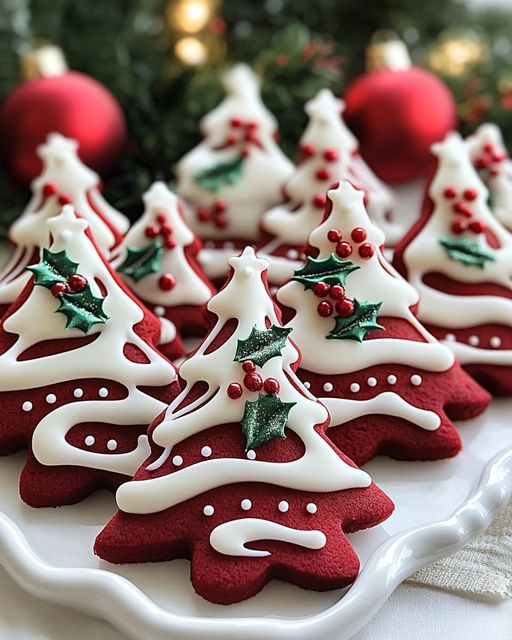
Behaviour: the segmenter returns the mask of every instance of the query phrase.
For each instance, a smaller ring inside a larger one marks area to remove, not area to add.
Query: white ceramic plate
[[[19,584],[34,595],[106,618],[130,637],[148,640],[215,639],[260,640],[323,639],[347,640],[376,613],[399,583],[418,568],[454,551],[480,533],[512,495],[512,400],[499,400],[478,420],[459,424],[465,450],[456,458],[447,462],[407,463],[380,458],[365,466],[376,481],[395,500],[396,511],[388,521],[373,529],[350,535],[350,540],[361,558],[362,566],[359,577],[349,590],[318,593],[276,582],[267,585],[259,595],[243,603],[226,607],[212,605],[194,594],[188,578],[189,565],[187,561],[118,567],[99,561],[91,551],[95,537],[115,509],[113,495],[102,492],[75,506],[55,509],[30,509],[18,499],[17,478],[25,457],[22,453],[0,461],[0,561]]]

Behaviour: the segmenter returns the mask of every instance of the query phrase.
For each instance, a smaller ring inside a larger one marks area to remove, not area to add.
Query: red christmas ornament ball
[[[361,155],[380,178],[387,182],[398,183],[408,181],[428,174],[432,161],[430,150],[432,144],[443,139],[449,131],[456,127],[457,121],[455,100],[446,85],[432,73],[417,67],[409,66],[401,69],[377,68],[357,78],[348,88],[344,97],[346,107],[344,115],[346,122],[359,140]]]
[[[39,77],[23,82],[8,95],[0,110],[0,149],[8,170],[21,183],[27,185],[43,170],[41,160],[36,154],[36,148],[44,142],[49,133],[58,132],[79,142],[78,154],[84,163],[102,175],[108,175],[115,167],[126,143],[126,125],[123,113],[117,101],[103,85],[86,75],[72,71],[67,72],[51,77]]]

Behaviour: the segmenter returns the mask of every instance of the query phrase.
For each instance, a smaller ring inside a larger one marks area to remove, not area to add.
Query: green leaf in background
[[[223,161],[199,171],[194,175],[194,180],[197,185],[205,189],[215,192],[219,191],[223,186],[236,184],[241,176],[244,160],[240,155],[230,160]]]

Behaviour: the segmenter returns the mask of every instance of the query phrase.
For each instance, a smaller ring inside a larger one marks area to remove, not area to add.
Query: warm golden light
[[[210,19],[212,14],[212,3],[208,0],[181,0],[170,6],[169,19],[170,25],[175,29],[190,33],[196,33],[203,29]]]
[[[195,37],[184,37],[177,41],[175,45],[175,54],[183,63],[192,66],[196,66],[204,63],[207,59],[208,55],[208,51],[205,45]]]
[[[429,53],[428,60],[429,66],[434,70],[444,75],[455,76],[459,76],[465,73],[476,63],[482,61],[486,54],[486,48],[479,40],[472,38],[446,38],[433,50]]]

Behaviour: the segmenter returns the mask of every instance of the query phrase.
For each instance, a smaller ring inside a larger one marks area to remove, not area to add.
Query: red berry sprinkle
[[[173,289],[176,284],[176,280],[174,276],[170,274],[166,273],[161,275],[159,279],[159,288],[164,291],[169,291]]]
[[[364,243],[359,246],[358,251],[360,257],[364,259],[370,259],[374,254],[374,250],[373,246],[369,243]]]
[[[258,128],[258,122],[253,120],[252,121],[248,121],[246,126],[249,130],[253,130]]]
[[[251,360],[247,360],[242,363],[242,368],[245,373],[251,373],[255,371],[256,367],[255,363]]]
[[[446,199],[452,199],[456,197],[457,193],[455,188],[451,186],[449,186],[444,189],[443,194]]]
[[[159,227],[155,225],[148,225],[145,230],[145,235],[148,237],[152,238],[158,236],[160,231]]]
[[[493,162],[499,163],[506,159],[506,155],[505,154],[495,153],[497,152],[493,153],[491,157]]]
[[[486,226],[482,221],[478,220],[475,220],[469,224],[469,229],[473,232],[478,234],[484,232],[486,228]]]
[[[61,193],[59,196],[58,200],[59,204],[65,206],[63,205],[69,204],[71,203],[71,199],[69,195],[64,193]]]
[[[223,215],[217,215],[214,219],[215,226],[222,228],[226,227],[228,222],[226,217]]]
[[[258,373],[252,372],[254,373],[249,373],[245,375],[243,381],[244,385],[248,390],[253,391],[260,391],[263,386],[263,382],[261,377]]]
[[[173,230],[172,226],[167,223],[163,223],[160,227],[160,233],[162,236],[167,237],[172,234]]]
[[[242,122],[240,118],[236,117],[232,117],[234,118],[231,118],[230,123],[231,127],[237,128],[241,126]]]
[[[219,199],[217,200],[216,200],[213,207],[215,212],[217,213],[221,213],[225,211],[227,209],[227,205],[225,201],[220,199]]]
[[[458,202],[453,205],[453,210],[454,212],[462,215],[468,218],[472,216],[472,211],[465,204],[461,202]]]
[[[331,303],[327,301],[323,301],[318,304],[317,309],[318,314],[323,317],[329,317],[333,312],[333,308]]]
[[[326,167],[322,167],[317,170],[315,175],[317,179],[322,181],[327,180],[329,180],[331,176],[330,172]]]
[[[468,189],[464,190],[463,195],[464,199],[468,201],[473,201],[477,198],[478,194],[477,190],[470,188],[472,189]]]
[[[476,168],[482,169],[488,167],[490,163],[490,159],[489,158],[479,157],[475,162],[475,163]]]
[[[302,144],[300,148],[302,152],[304,155],[309,157],[313,156],[316,152],[315,147],[311,144]]]
[[[200,208],[196,210],[196,215],[199,221],[204,222],[205,222],[211,219],[211,214],[209,210],[205,208]]]
[[[353,301],[347,298],[344,298],[336,303],[335,309],[337,314],[343,317],[348,317],[352,315],[354,311],[354,305]]]
[[[317,194],[313,199],[313,204],[316,208],[320,209],[324,209],[327,199],[325,195],[321,194]]]
[[[165,240],[165,246],[167,249],[171,249],[175,248],[176,244],[176,241],[171,237],[167,237]]]
[[[464,232],[467,228],[467,224],[465,221],[461,220],[457,220],[452,223],[451,227],[452,231],[456,234],[460,234]]]
[[[244,141],[252,143],[257,143],[258,141],[257,135],[255,131],[253,130],[248,130],[244,137]]]
[[[79,274],[72,274],[68,279],[68,284],[73,292],[78,292],[82,291],[86,287],[88,283],[87,279],[83,276]]]
[[[367,237],[367,233],[365,229],[361,227],[357,227],[352,230],[351,235],[352,240],[357,243],[360,243],[365,241]]]
[[[352,253],[353,250],[351,244],[345,241],[339,241],[336,247],[336,254],[341,258],[345,258],[349,257]]]
[[[328,283],[324,282],[318,282],[314,285],[313,290],[314,294],[318,297],[325,297],[329,294],[330,286]]]
[[[167,215],[164,213],[158,213],[156,217],[156,219],[159,224],[163,224],[167,222]]]
[[[323,156],[326,161],[331,162],[336,161],[338,157],[338,152],[335,150],[337,149],[329,148],[324,151],[324,152]]]
[[[59,295],[67,291],[68,291],[68,287],[66,283],[62,282],[56,282],[56,283],[52,285],[51,290],[52,295],[57,298]]]
[[[483,147],[484,152],[489,153],[491,153],[492,152],[494,148],[492,143],[485,143]]]
[[[340,285],[334,285],[330,288],[329,295],[330,297],[335,300],[339,300],[343,298],[345,294],[345,292],[344,288]]]
[[[269,395],[278,394],[280,389],[280,385],[278,381],[276,379],[272,378],[266,378],[263,384],[263,389],[267,395]]]
[[[250,151],[248,148],[244,148],[240,153],[241,157],[246,158],[249,156],[250,156]]]
[[[43,195],[45,198],[49,197],[53,195],[57,192],[57,188],[55,184],[53,183],[46,183],[43,188]]]
[[[229,398],[234,400],[240,398],[243,392],[242,386],[238,383],[237,382],[233,382],[228,385],[227,390],[227,394]]]
[[[232,134],[231,134],[226,137],[226,145],[231,146],[237,143],[238,139],[236,135]]]
[[[327,237],[330,242],[336,243],[340,242],[342,238],[342,234],[340,230],[339,229],[335,229],[333,228],[328,231]]]

